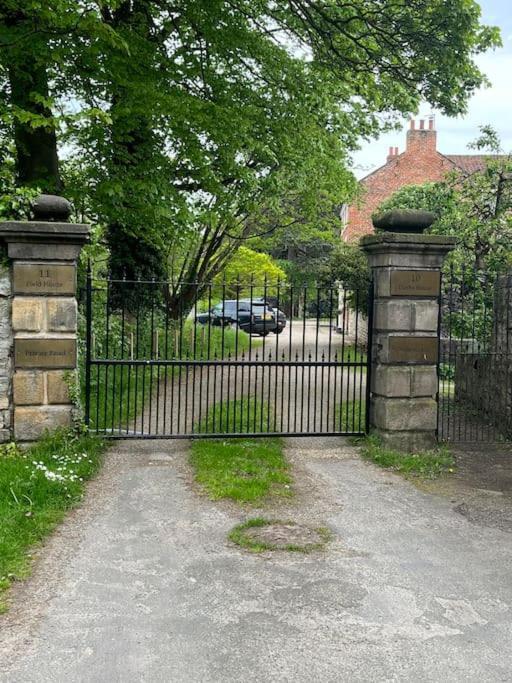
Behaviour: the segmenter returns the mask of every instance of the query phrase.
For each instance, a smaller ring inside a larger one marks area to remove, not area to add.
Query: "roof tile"
[[[473,173],[484,169],[490,157],[496,158],[496,155],[444,155],[456,166],[460,169],[469,173]]]

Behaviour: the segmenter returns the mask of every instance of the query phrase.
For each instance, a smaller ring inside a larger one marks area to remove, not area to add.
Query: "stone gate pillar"
[[[384,232],[362,238],[361,245],[367,255],[373,276],[374,288],[371,363],[370,428],[390,447],[405,451],[414,451],[430,448],[436,443],[438,378],[437,365],[439,348],[438,329],[441,267],[446,254],[454,248],[455,238],[433,235]],[[414,218],[409,214],[411,232],[415,229]],[[387,216],[392,226],[394,212]]]
[[[10,263],[10,295],[12,342],[13,346],[8,360],[12,374],[11,391],[8,399],[11,405],[11,433],[18,442],[35,441],[47,429],[70,425],[73,417],[73,406],[70,390],[77,364],[77,320],[76,275],[77,260],[83,244],[88,240],[89,225],[67,223],[70,213],[70,205],[65,199],[43,194],[35,203],[33,221],[13,221],[0,223],[0,240],[7,244],[7,253]]]

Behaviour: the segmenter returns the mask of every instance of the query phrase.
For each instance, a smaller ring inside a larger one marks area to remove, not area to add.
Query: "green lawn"
[[[242,503],[254,503],[271,496],[289,496],[292,492],[290,487],[292,482],[289,472],[289,466],[284,456],[282,440],[278,438],[261,438],[204,439],[192,441],[190,461],[195,471],[195,479],[204,489],[211,499],[229,499]],[[216,418],[215,431],[219,433],[253,431],[264,431],[267,423],[269,407],[264,403],[251,398],[229,402],[229,413],[227,403],[217,405],[215,410]],[[213,411],[211,411],[208,420],[199,425],[197,431],[213,428]],[[245,416],[241,429],[238,418],[234,424],[229,416],[234,414]],[[256,430],[254,430],[254,417],[256,417]],[[263,422],[263,430],[259,427]]]
[[[2,596],[12,583],[27,576],[31,565],[31,552],[54,528],[62,519],[68,510],[80,501],[84,491],[85,481],[95,474],[99,467],[105,446],[99,438],[83,435],[76,435],[68,431],[59,431],[45,437],[25,451],[18,450],[13,443],[0,448],[0,611],[6,610],[6,605]]]

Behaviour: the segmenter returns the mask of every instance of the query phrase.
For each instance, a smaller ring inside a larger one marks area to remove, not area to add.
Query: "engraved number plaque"
[[[13,284],[15,294],[44,294],[67,295],[74,295],[76,290],[75,277],[75,269],[74,265],[29,264],[14,263]]]
[[[438,342],[437,337],[414,337],[398,336],[389,338],[389,362],[430,363],[432,364],[437,363],[438,355]]]
[[[390,288],[390,292],[391,296],[437,296],[440,292],[440,271],[414,270],[396,270],[391,273]]]
[[[15,339],[15,367],[20,368],[75,368],[76,364],[76,340],[70,339]]]

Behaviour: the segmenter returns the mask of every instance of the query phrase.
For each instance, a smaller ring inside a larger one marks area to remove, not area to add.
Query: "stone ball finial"
[[[41,194],[34,202],[32,209],[34,220],[41,221],[66,222],[70,217],[72,208],[70,202],[66,199],[57,195]]]
[[[432,212],[425,210],[401,209],[394,209],[373,217],[372,221],[375,228],[387,232],[401,233],[420,234],[430,227],[436,219],[436,215]]]

